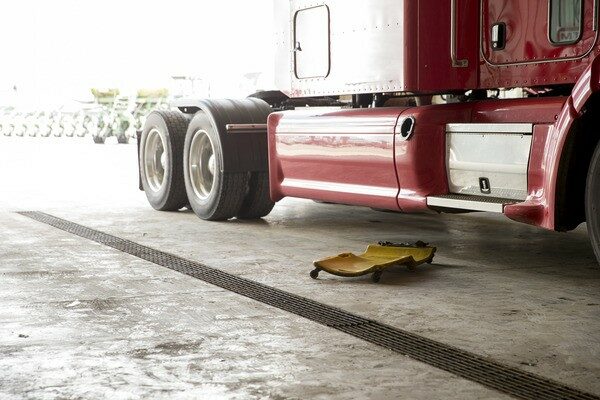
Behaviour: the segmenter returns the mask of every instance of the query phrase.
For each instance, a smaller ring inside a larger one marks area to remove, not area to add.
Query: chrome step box
[[[442,210],[447,209],[471,211],[479,211],[499,213],[503,213],[506,205],[514,204],[516,200],[498,198],[485,196],[473,195],[449,194],[450,195],[432,196],[427,197],[427,204],[430,208]]]
[[[527,196],[527,174],[533,128],[533,124],[525,123],[514,123],[492,124],[468,123],[470,124],[446,124],[446,130],[447,166],[449,190],[452,194],[472,195],[519,200],[525,200]]]

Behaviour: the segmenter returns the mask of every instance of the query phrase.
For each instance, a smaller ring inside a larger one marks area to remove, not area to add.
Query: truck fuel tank
[[[271,193],[274,201],[286,196],[299,197],[350,204],[366,205],[388,209],[398,209],[396,198],[398,193],[398,184],[394,161],[394,143],[400,115],[409,108],[405,107],[392,107],[369,109],[312,109],[287,111],[271,114],[269,118],[269,146]]]

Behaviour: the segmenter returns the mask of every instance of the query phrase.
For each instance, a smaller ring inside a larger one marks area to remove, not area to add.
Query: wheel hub
[[[208,165],[209,171],[214,177],[215,169],[215,159],[214,154],[212,154],[209,159]]]
[[[202,130],[198,130],[194,135],[191,142],[189,153],[188,166],[190,182],[195,194],[199,199],[204,200],[209,197],[214,185],[216,170],[216,162],[214,148],[212,141],[207,133]]]
[[[158,129],[154,128],[149,131],[149,132],[145,142],[144,151],[144,162],[145,174],[148,185],[151,190],[155,192],[159,191],[162,187],[165,181],[164,176],[167,163],[167,156],[165,150],[165,145],[163,136]]]

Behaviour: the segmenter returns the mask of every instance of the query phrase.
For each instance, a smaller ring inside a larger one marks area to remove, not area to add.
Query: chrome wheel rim
[[[195,132],[191,142],[189,153],[188,167],[190,182],[195,194],[199,199],[204,200],[209,197],[215,182],[216,162],[214,148],[212,141],[208,134],[203,129]]]
[[[163,136],[158,129],[154,128],[149,131],[146,139],[144,149],[144,164],[146,180],[151,190],[155,192],[159,191],[163,186],[165,182],[165,171],[167,160],[167,155],[165,151],[165,142]]]

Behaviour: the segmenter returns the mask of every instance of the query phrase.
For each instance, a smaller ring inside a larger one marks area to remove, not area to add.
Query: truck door
[[[482,16],[482,54],[485,62],[494,66],[504,66],[520,64],[533,64],[576,59],[584,57],[592,50],[597,38],[595,0],[482,0],[481,10]]]
[[[329,9],[326,5],[321,5],[300,10],[295,14],[294,21],[294,67],[296,78],[300,79],[311,78],[323,78],[328,75],[330,67],[330,51],[329,47],[330,39],[329,26],[330,22]]]

